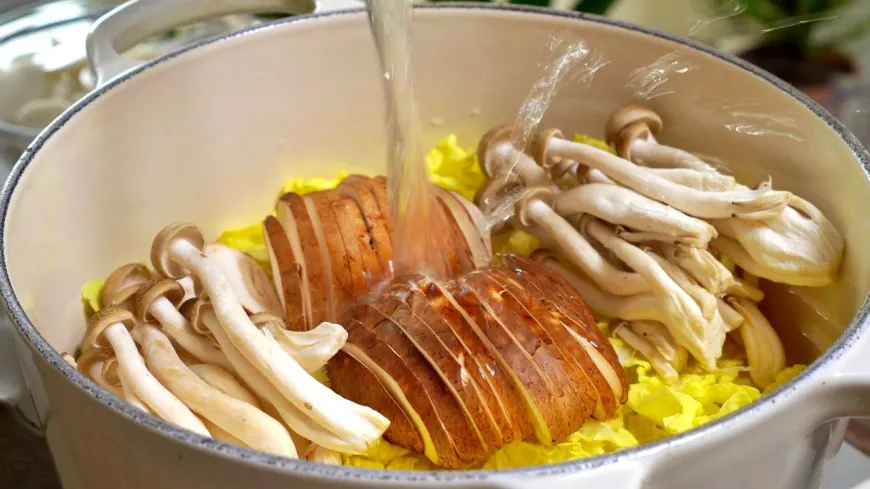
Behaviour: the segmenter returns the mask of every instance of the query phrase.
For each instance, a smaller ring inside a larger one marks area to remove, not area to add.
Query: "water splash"
[[[437,258],[441,256],[434,227],[429,225],[436,217],[435,212],[440,212],[440,207],[434,204],[434,194],[430,186],[429,170],[424,157],[419,117],[412,79],[411,27],[413,10],[410,0],[368,0],[367,6],[370,25],[377,49],[384,82],[388,144],[387,183],[392,214],[395,218],[394,239],[394,257],[397,274],[424,272],[436,277],[447,276],[446,264]]]
[[[633,71],[626,85],[639,99],[645,101],[675,93],[674,90],[666,89],[665,85],[675,76],[684,75],[697,67],[680,57],[679,51],[673,51],[657,59],[650,64],[639,68]]]

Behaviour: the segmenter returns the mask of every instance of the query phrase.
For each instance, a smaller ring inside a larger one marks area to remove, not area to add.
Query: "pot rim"
[[[242,461],[263,468],[292,473],[299,476],[382,483],[470,483],[509,477],[542,477],[572,474],[618,463],[641,459],[668,450],[680,448],[732,427],[743,417],[776,409],[777,402],[783,401],[798,389],[805,388],[822,368],[838,359],[855,344],[869,327],[867,319],[870,314],[870,299],[866,299],[857,314],[831,347],[792,380],[750,405],[695,429],[657,441],[603,455],[547,465],[502,470],[406,471],[335,466],[272,455],[198,435],[135,408],[111,394],[70,366],[36,329],[27,316],[13,289],[9,276],[5,248],[6,220],[11,200],[21,178],[42,146],[80,111],[105,94],[147,69],[209,45],[253,33],[335,16],[356,15],[365,10],[358,8],[288,18],[199,42],[152,60],[121,75],[83,97],[43,130],[18,160],[0,194],[0,249],[0,294],[15,328],[42,357],[65,378],[116,413],[157,433],[186,443],[217,456]],[[627,30],[676,43],[715,57],[769,83],[801,103],[834,130],[850,150],[866,175],[870,175],[870,155],[844,125],[801,92],[762,69],[700,43],[629,23],[590,14],[507,4],[454,3],[416,4],[415,9],[448,11],[483,10],[575,19]]]

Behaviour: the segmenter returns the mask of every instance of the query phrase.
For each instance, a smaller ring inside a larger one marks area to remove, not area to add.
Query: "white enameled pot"
[[[195,46],[138,67],[123,64],[113,53],[172,22],[194,20],[203,14],[289,5],[302,10],[304,2],[237,0],[143,0],[125,5],[97,27],[90,46],[104,85],[71,108],[40,135],[16,166],[0,200],[3,251],[0,290],[13,322],[21,365],[65,487],[160,489],[418,487],[645,489],[793,489],[822,487],[822,468],[842,442],[845,417],[870,416],[870,343],[866,301],[870,284],[870,185],[867,154],[841,125],[805,97],[753,67],[686,41],[600,18],[560,12],[474,4],[425,6],[416,10],[414,47],[417,88],[427,144],[453,132],[470,148],[490,125],[511,121],[538,76],[552,36],[584,41],[607,62],[591,79],[569,81],[553,102],[543,125],[601,136],[606,118],[620,105],[643,98],[665,119],[664,141],[726,161],[740,180],[756,183],[771,175],[776,187],[795,191],[820,206],[845,235],[848,249],[841,282],[829,288],[794,293],[770,291],[777,303],[770,313],[783,335],[830,348],[802,374],[763,400],[695,431],[638,448],[575,462],[520,470],[413,473],[351,469],[278,458],[197,436],[135,410],[74,371],[57,353],[73,350],[84,330],[79,287],[124,262],[146,259],[152,236],[166,224],[180,220],[196,222],[212,237],[221,230],[257,221],[272,208],[276,188],[290,176],[333,176],[338,170],[380,172],[385,158],[382,88],[365,12],[344,10],[293,18]]]

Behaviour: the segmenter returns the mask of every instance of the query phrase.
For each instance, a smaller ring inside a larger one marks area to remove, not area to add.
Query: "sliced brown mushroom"
[[[478,384],[479,376],[473,376],[465,366],[465,355],[453,332],[436,311],[431,308],[427,299],[417,285],[427,279],[420,277],[413,281],[404,305],[410,308],[412,319],[402,324],[403,331],[436,372],[455,398],[486,448],[491,450],[502,445],[504,438],[498,423],[489,408]]]
[[[183,288],[174,279],[156,278],[143,285],[138,291],[136,297],[136,315],[140,322],[158,322],[172,339],[188,352],[200,361],[219,366],[224,369],[233,370],[225,356],[214,344],[212,340],[196,332],[178,309],[185,294]]]
[[[233,294],[226,279],[214,265],[202,255],[204,241],[201,231],[191,224],[174,224],[163,229],[154,240],[151,256],[156,272],[173,279],[192,273],[198,277],[210,299],[219,323],[218,328],[224,333],[223,339],[212,329],[224,352],[238,372],[238,368],[226,348],[234,347],[297,409],[307,414],[311,419],[336,436],[363,451],[380,437],[389,425],[389,421],[373,410],[344,399],[312,377],[272,339],[262,334],[251,321]]]
[[[347,254],[336,219],[331,210],[331,205],[337,196],[331,191],[321,191],[307,194],[302,197],[305,203],[319,246],[324,266],[323,268],[330,300],[330,314],[327,320],[333,322],[342,323],[339,319],[353,296],[353,288]]]
[[[791,194],[787,192],[771,190],[767,184],[762,185],[756,190],[732,190],[720,192],[702,191],[672,182],[643,167],[592,146],[556,137],[550,132],[543,132],[537,142],[539,162],[540,166],[547,166],[550,159],[559,158],[575,160],[593,169],[598,170],[617,182],[645,196],[672,206],[688,215],[703,218],[721,218],[740,217],[744,219],[767,219],[779,215],[787,205]]]
[[[130,333],[135,325],[135,319],[132,313],[115,306],[99,310],[89,319],[87,332],[81,344],[83,354],[94,348],[111,348],[118,363],[118,374],[123,384],[128,386],[138,399],[142,400],[152,411],[162,418],[204,436],[210,436],[209,432],[200,420],[176,397],[169,391],[151,374],[142,358]]]
[[[373,186],[383,187],[382,183],[375,181],[371,178],[359,175],[350,175],[341,182],[337,188],[342,197],[354,200],[361,211],[371,240],[371,245],[376,252],[379,259],[381,270],[388,276],[392,276],[392,240],[389,227],[390,215],[389,208],[382,208]]]
[[[660,116],[653,110],[639,105],[627,105],[614,113],[607,122],[605,132],[607,142],[616,149],[617,154],[621,157],[636,163],[643,163],[651,167],[670,168],[687,168],[704,173],[718,173],[714,167],[690,153],[680,149],[659,144],[655,137],[663,128],[663,122]]]
[[[296,330],[306,330],[308,326],[309,309],[307,289],[305,281],[306,277],[304,264],[298,261],[302,251],[295,250],[287,236],[286,230],[279,220],[273,216],[267,216],[263,223],[265,245],[268,252],[274,285],[289,325]],[[295,222],[292,231],[295,236]]]
[[[208,384],[186,366],[177,355],[167,336],[149,324],[140,324],[134,334],[140,344],[149,368],[165,387],[180,399],[192,410],[249,447],[265,452],[293,458],[297,457],[297,452],[290,435],[281,423],[249,404],[226,394]]]
[[[620,270],[609,262],[564,218],[553,209],[554,193],[542,187],[537,187],[526,194],[517,204],[516,220],[529,232],[541,240],[552,245],[569,261],[588,275],[605,290],[613,294],[627,296],[650,291],[650,284],[639,274]]]
[[[437,196],[452,217],[454,222],[460,229],[466,245],[470,253],[475,268],[484,268],[491,265],[492,259],[491,241],[488,230],[484,229],[484,217],[478,208],[454,191],[446,190],[436,187]]]

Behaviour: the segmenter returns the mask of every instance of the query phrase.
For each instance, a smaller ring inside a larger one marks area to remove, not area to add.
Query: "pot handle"
[[[228,15],[251,13],[273,13],[306,14],[359,7],[365,4],[357,0],[151,0],[130,0],[108,12],[94,23],[88,36],[86,44],[89,62],[96,77],[96,87],[101,86],[114,77],[144,63],[139,61],[123,57],[121,54],[147,38],[167,31],[175,27],[192,24],[206,20]]]

